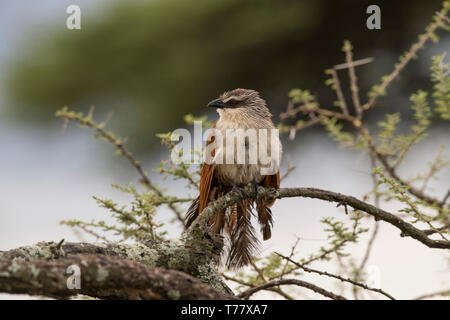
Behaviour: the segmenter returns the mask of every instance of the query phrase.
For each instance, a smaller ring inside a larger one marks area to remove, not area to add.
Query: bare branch
[[[346,40],[344,42],[344,51],[346,56],[346,60],[348,65],[348,69],[350,80],[350,88],[352,95],[352,100],[356,111],[357,117],[360,120],[362,116],[362,110],[361,106],[358,92],[357,77],[355,71],[353,59],[352,45],[351,45],[350,41]]]
[[[294,279],[285,279],[281,280],[274,280],[266,283],[257,287],[251,288],[244,292],[239,295],[239,298],[247,298],[259,291],[268,289],[269,288],[276,287],[282,285],[294,285],[306,288],[334,300],[347,300],[342,296],[338,295],[305,281]]]
[[[402,185],[407,187],[409,193],[426,202],[431,205],[435,204],[442,208],[443,204],[439,200],[426,194],[421,190],[411,185],[401,178],[397,173],[394,167],[390,165],[390,164],[386,156],[379,151],[374,140],[367,127],[361,126],[360,129],[361,134],[367,139],[369,148],[386,170],[389,175],[396,180]]]
[[[355,67],[361,65],[370,63],[374,61],[374,58],[370,57],[366,58],[353,61],[350,65],[350,63],[346,63],[335,65],[333,68],[336,70],[346,69],[350,67],[351,66]]]
[[[258,187],[258,198],[279,199],[287,197],[304,197],[324,200],[337,203],[343,205],[348,205],[354,209],[363,211],[373,216],[378,220],[382,220],[391,224],[401,230],[403,236],[409,236],[417,240],[431,248],[437,248],[446,249],[450,248],[450,241],[430,239],[422,230],[418,229],[411,224],[403,220],[397,216],[358,199],[354,197],[341,194],[330,191],[313,188],[282,188],[278,190],[268,188]],[[189,233],[193,233],[197,230],[205,229],[210,219],[218,212],[242,200],[241,196],[237,191],[232,191],[223,197],[210,203],[197,218],[187,231]],[[245,190],[249,197],[254,197],[255,195],[251,185],[247,185]]]
[[[337,72],[336,66],[331,69],[330,70],[333,80],[333,88],[336,93],[339,102],[339,106],[341,109],[344,115],[349,115],[349,114],[346,102],[341,88],[340,83]]]
[[[353,280],[329,273],[329,272],[312,269],[294,261],[290,258],[285,256],[278,253],[275,253],[285,260],[290,262],[307,272],[314,273],[334,278],[344,282],[347,282],[355,286],[358,286],[367,290],[374,291],[386,296],[387,297],[392,300],[396,300],[391,295],[380,289],[368,287],[368,286],[362,283]]]
[[[288,155],[286,155],[286,159],[288,167],[287,166],[287,170],[280,179],[280,181],[282,181],[288,177],[290,173],[294,171],[296,168],[296,166],[293,166],[292,163],[291,157]]]
[[[149,177],[142,167],[139,161],[125,148],[124,144],[126,140],[124,139],[118,138],[111,132],[104,129],[105,125],[105,122],[99,124],[95,123],[92,119],[93,108],[90,109],[90,114],[85,118],[81,113],[77,113],[72,111],[68,111],[66,107],[56,112],[56,116],[68,121],[74,121],[83,126],[93,129],[99,135],[117,148],[121,155],[125,157],[138,172],[141,177],[141,181],[146,187],[155,192],[158,197],[163,197],[164,195],[162,191],[155,185],[151,181]],[[178,220],[183,226],[185,229],[185,223],[182,212],[176,207],[174,203],[167,203],[167,205],[173,212]]]
[[[450,290],[445,290],[443,291],[442,291],[426,294],[415,298],[414,300],[422,300],[435,297],[442,296],[449,296],[450,294]]]

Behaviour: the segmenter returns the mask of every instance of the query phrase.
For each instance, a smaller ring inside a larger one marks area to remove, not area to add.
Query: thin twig
[[[287,170],[280,179],[280,181],[282,181],[288,177],[291,172],[293,172],[296,168],[296,166],[293,166],[292,163],[291,157],[287,154],[286,153],[286,158],[287,166],[288,166]]]
[[[450,24],[450,20],[449,17],[446,16],[441,13],[442,12],[437,11],[436,14],[436,15],[442,19],[443,20],[444,20],[449,24]]]
[[[358,269],[356,270],[354,278],[356,280],[358,280],[366,265],[372,251],[373,245],[378,234],[380,222],[375,219],[374,225],[374,229],[370,238],[363,258]],[[371,176],[373,188],[372,193],[373,191],[374,197],[374,205],[379,208],[380,206],[380,196],[378,192],[378,186],[376,174],[373,171],[374,168],[376,168],[376,159],[374,154],[370,154],[371,166]],[[356,300],[358,297],[358,292],[357,287],[354,287],[353,291]]]
[[[303,287],[309,289],[326,297],[330,298],[334,300],[347,300],[342,296],[338,295],[305,281],[294,279],[284,279],[282,280],[274,280],[267,283],[261,285],[257,287],[251,288],[245,291],[238,296],[240,298],[247,298],[259,291],[268,289],[269,288],[282,285],[295,285]]]
[[[300,240],[300,237],[297,237],[295,242],[293,246],[291,247],[291,251],[289,255],[289,258],[292,258],[294,256],[296,248],[297,247]],[[286,273],[287,269],[289,264],[287,260],[286,261],[281,273],[280,272],[279,278],[282,279]]]
[[[88,127],[94,130],[102,137],[113,145],[119,150],[121,154],[125,156],[131,164],[138,172],[141,177],[141,182],[151,190],[155,192],[158,197],[164,196],[162,191],[152,183],[146,172],[143,169],[139,161],[137,161],[133,155],[125,148],[123,139],[117,138],[110,132],[104,129],[105,123],[97,124],[92,121],[92,114],[86,118],[81,115],[74,112],[70,112],[66,109],[64,109],[57,111],[56,116],[61,118],[78,122],[80,125]],[[172,203],[168,203],[167,205],[174,213],[178,221],[185,227],[185,223],[182,212]],[[94,109],[90,108],[90,113],[92,113]]]
[[[255,288],[257,286],[256,285],[249,283],[237,278],[235,278],[224,273],[222,273],[222,276],[227,280],[232,281],[244,286],[251,288]],[[274,287],[266,289],[266,290],[275,292],[276,293],[280,295],[286,299],[290,300],[294,300],[292,297],[286,294],[278,288],[272,288]]]
[[[427,26],[425,33],[419,36],[419,41],[413,44],[408,51],[405,56],[403,56],[399,63],[395,65],[394,69],[391,74],[383,78],[383,79],[376,94],[371,97],[367,103],[362,106],[363,111],[367,110],[373,107],[376,103],[379,97],[384,94],[386,89],[412,59],[416,57],[416,53],[421,49],[422,49],[427,41],[432,38],[436,30],[441,26],[443,18],[441,17],[446,17],[448,10],[445,6],[436,14],[437,19]]]
[[[330,70],[333,80],[333,88],[336,93],[339,102],[339,106],[341,109],[344,115],[349,115],[349,114],[346,102],[342,90],[338,76],[336,66],[335,66]]]
[[[432,229],[422,230],[425,234],[430,235],[443,231],[447,229],[450,229],[450,224],[446,224],[448,225],[445,225],[441,227]]]
[[[355,71],[353,59],[352,45],[351,45],[350,41],[346,40],[344,42],[344,48],[346,59],[348,65],[348,69],[350,80],[350,89],[352,94],[352,98],[353,104],[354,105],[358,120],[361,120],[362,115],[362,111],[359,97],[358,92],[357,77]]]
[[[439,296],[449,296],[450,294],[450,290],[443,290],[445,291],[441,291],[427,294],[419,296],[419,297],[414,298],[414,300],[422,300]]]
[[[100,239],[106,242],[112,242],[109,240],[105,237],[100,235],[94,231],[91,230],[85,226],[81,225],[79,225],[75,226],[87,233],[95,237],[97,240]]]
[[[431,205],[435,204],[442,208],[442,204],[437,199],[425,194],[425,193],[411,185],[401,178],[397,173],[394,167],[390,165],[390,164],[385,155],[379,151],[371,134],[368,128],[364,126],[360,126],[360,133],[367,139],[369,148],[377,158],[386,170],[389,175],[393,178],[399,183],[407,188],[409,193],[413,195]]]
[[[350,63],[346,63],[335,65],[333,68],[336,70],[340,70],[349,68],[351,66],[355,67],[361,65],[370,63],[374,61],[374,58],[370,57],[366,58],[353,61],[350,65]]]
[[[290,258],[285,256],[278,253],[276,253],[277,255],[293,264],[307,272],[312,273],[314,273],[337,279],[343,282],[347,282],[355,286],[358,286],[367,290],[377,292],[387,297],[392,300],[396,300],[391,295],[380,289],[368,287],[368,286],[362,283],[346,278],[344,278],[340,276],[323,271],[312,269],[294,261]]]
[[[349,240],[350,239],[346,238],[334,245],[330,248],[323,251],[321,254],[314,256],[303,262],[303,265],[308,265],[316,261],[318,261],[324,259],[331,254],[335,252],[344,246]],[[298,270],[300,268],[296,267],[294,267],[290,269],[285,271],[284,276]],[[271,277],[270,280],[273,280],[279,277],[277,276],[273,277]]]
[[[269,281],[262,270],[259,268],[257,266],[252,260],[250,263],[254,270],[258,273],[259,277],[263,280],[264,283],[268,283]],[[287,294],[278,287],[273,287],[272,289],[279,294],[285,298],[289,300],[294,300],[291,296]]]

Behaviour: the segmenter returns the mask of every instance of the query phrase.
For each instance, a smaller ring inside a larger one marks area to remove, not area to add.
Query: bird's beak
[[[216,99],[214,100],[213,100],[207,104],[207,107],[224,108],[227,108],[228,106],[227,104],[223,103],[221,99]]]

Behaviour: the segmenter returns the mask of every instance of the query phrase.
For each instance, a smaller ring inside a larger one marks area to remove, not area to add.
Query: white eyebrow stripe
[[[241,100],[237,98],[237,97],[233,95],[233,96],[227,98],[222,101],[225,103],[233,99],[237,101],[241,101]]]

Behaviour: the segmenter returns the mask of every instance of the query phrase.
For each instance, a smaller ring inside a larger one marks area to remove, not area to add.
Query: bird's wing
[[[276,189],[279,189],[280,187],[280,174],[278,170],[277,173],[273,175],[269,175],[265,176],[263,181],[262,185],[267,188],[268,187],[272,187]],[[275,200],[275,199],[265,203],[266,207],[270,207],[274,204]]]
[[[216,184],[214,181],[214,174],[215,164],[211,161],[215,154],[215,150],[213,145],[213,148],[210,154],[205,154],[205,160],[202,166],[200,176],[199,197],[194,200],[188,210],[186,216],[186,226],[189,227],[201,212],[206,208],[212,197],[218,198],[217,190],[215,190]],[[206,146],[208,146],[214,142],[214,136],[207,139]]]
[[[212,149],[211,154],[205,154],[205,160],[203,165],[200,176],[199,199],[199,208],[198,213],[200,214],[203,210],[208,204],[210,200],[210,195],[211,191],[214,186],[213,179],[215,166],[211,158],[215,157],[215,149]],[[210,137],[206,143],[206,146],[208,146],[212,143],[214,143],[214,136]]]
[[[256,202],[256,208],[258,220],[263,237],[264,241],[270,239],[271,235],[271,229],[273,224],[273,220],[272,213],[270,207],[274,204],[275,200],[265,201],[262,199],[258,199]],[[267,187],[272,187],[279,190],[280,184],[280,175],[278,170],[277,173],[273,175],[269,175],[265,176],[262,182],[262,186]]]
[[[214,166],[214,164],[208,164],[204,163],[201,172],[200,181],[200,185],[199,208],[198,212],[200,213],[202,212],[204,208],[206,208],[210,200],[210,193],[213,186]]]

